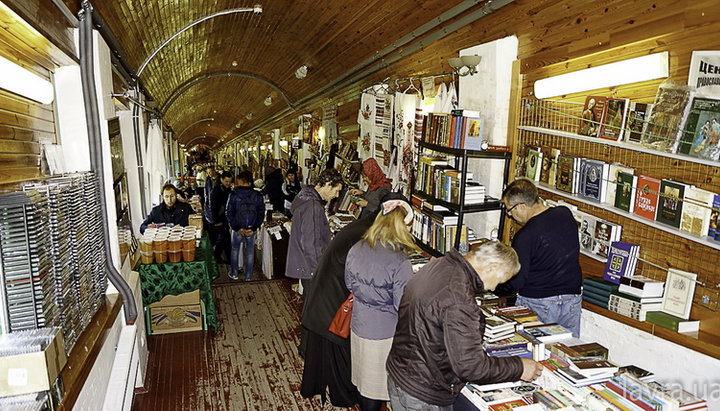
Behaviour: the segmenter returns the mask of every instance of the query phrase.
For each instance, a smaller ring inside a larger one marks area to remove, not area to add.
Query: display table
[[[138,269],[141,280],[143,303],[147,305],[159,301],[167,295],[177,295],[199,289],[201,298],[204,304],[207,327],[217,331],[217,312],[210,282],[219,276],[218,268],[214,259],[212,247],[207,236],[203,236],[200,242],[200,246],[196,250],[196,260],[192,262],[164,263],[160,264],[139,264]]]

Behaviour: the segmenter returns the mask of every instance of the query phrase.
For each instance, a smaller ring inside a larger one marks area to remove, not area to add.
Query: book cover
[[[631,173],[619,170],[617,174],[617,179],[614,204],[615,207],[624,211],[630,212],[634,211],[636,193],[637,183],[637,176]]]
[[[597,218],[591,214],[583,213],[579,231],[579,238],[581,250],[591,254],[594,246],[594,236]]]
[[[628,116],[625,135],[626,137],[626,141],[638,143],[641,141],[642,135],[646,130],[650,114],[652,113],[653,104],[631,102],[628,112]]]
[[[693,300],[697,274],[670,268],[668,270],[663,297],[662,310],[666,313],[674,315],[684,319],[688,319]]]
[[[655,220],[658,203],[658,195],[660,188],[660,180],[655,178],[641,175],[637,180],[637,184],[634,209],[634,213],[637,215],[650,220]]]
[[[552,154],[553,148],[547,147],[542,147],[540,155],[542,160],[539,172],[539,181],[545,184],[549,184],[550,175],[550,171],[554,163],[553,161]]]
[[[602,258],[608,258],[608,253],[612,239],[612,224],[606,221],[598,219],[596,223],[593,241],[593,248],[592,253]]]
[[[720,123],[717,122],[720,118],[720,99],[703,97],[695,97],[692,101],[687,119],[684,124],[682,137],[679,139],[677,152],[701,158],[718,160],[720,156],[720,147],[717,146],[720,139]]]
[[[588,96],[585,102],[579,127],[578,134],[587,136],[596,137],[598,136],[603,123],[607,98],[603,96]]]
[[[619,180],[618,179],[618,175],[620,171],[631,174],[634,174],[634,169],[630,167],[624,165],[616,162],[609,165],[609,169],[608,176],[606,184],[606,194],[604,202],[611,205],[615,205],[615,199]]]
[[[548,175],[547,184],[551,186],[556,186],[557,175],[558,157],[561,151],[557,148],[550,148],[548,157],[550,162]]]
[[[709,225],[708,234],[710,238],[716,240],[720,239],[720,194],[715,194],[713,198],[712,207]]]
[[[646,146],[657,150],[671,152],[676,145],[676,138],[682,134],[681,129],[681,125],[690,107],[690,103],[694,94],[693,89],[687,86],[677,85],[667,82],[660,85],[656,94],[654,105],[646,130],[641,139],[641,143]]]
[[[574,170],[576,158],[571,156],[559,155],[558,158],[558,166],[556,188],[559,190],[571,193],[573,192]]]
[[[604,125],[601,129],[599,136],[604,139],[618,141],[622,140],[625,128],[627,117],[627,112],[629,108],[629,99],[621,98],[608,98],[606,104],[606,111]]]
[[[660,185],[660,195],[659,193],[656,221],[679,229],[682,211],[684,194],[687,186],[687,184],[668,179],[662,179]]]
[[[589,200],[597,202],[604,202],[606,198],[606,188],[608,181],[609,169],[609,165],[603,161],[591,159],[584,159],[584,166],[581,166],[581,188],[580,195]]]
[[[529,147],[526,162],[526,170],[525,177],[533,181],[538,181],[540,172],[542,158],[542,154],[540,150],[536,147]]]
[[[621,291],[641,298],[650,297],[658,297],[663,295],[663,291],[665,287],[665,283],[661,281],[656,280],[640,275],[635,275],[631,277],[620,277],[620,284],[621,286],[625,285]]]
[[[616,284],[620,284],[620,277],[633,275],[636,264],[632,261],[637,259],[639,246],[634,244],[619,241],[611,242],[603,278],[607,281]]]
[[[467,117],[467,125],[464,131],[462,148],[470,150],[483,150],[483,131],[484,123],[482,119],[478,117],[473,118]]]
[[[705,190],[692,186],[687,188],[684,199],[683,204],[680,225],[681,230],[697,236],[703,236],[709,233],[712,208],[715,194]]]

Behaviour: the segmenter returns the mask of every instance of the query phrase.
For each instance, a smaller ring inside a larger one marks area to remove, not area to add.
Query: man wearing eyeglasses
[[[574,337],[579,337],[581,309],[581,287],[582,277],[579,261],[579,248],[578,227],[571,212],[567,207],[561,206],[550,208],[543,203],[533,182],[526,179],[519,179],[510,184],[503,193],[502,199],[507,215],[523,227],[513,237],[512,246],[518,255],[521,266],[519,273],[500,288],[504,290],[518,290],[517,304],[526,306],[537,312],[539,320],[545,323],[557,323],[572,331]]]

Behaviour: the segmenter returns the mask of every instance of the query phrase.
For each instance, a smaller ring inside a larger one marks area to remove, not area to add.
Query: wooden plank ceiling
[[[335,80],[379,51],[446,11],[462,3],[478,8],[486,1],[438,0],[353,1],[347,0],[319,1],[278,0],[268,1],[256,0],[263,8],[262,14],[236,13],[213,18],[196,25],[180,35],[159,52],[139,76],[143,84],[161,108],[165,109],[165,124],[171,126],[182,143],[204,143],[212,145],[225,136],[225,142],[245,132],[288,107],[281,94],[285,93],[290,102],[296,102]],[[115,35],[130,66],[136,72],[148,56],[169,37],[192,22],[220,11],[253,5],[230,0],[95,0],[93,5]],[[302,65],[309,67],[306,79],[297,79],[293,73]],[[63,0],[75,14],[80,8],[79,0]],[[267,96],[272,96],[272,104],[266,107],[263,103]],[[230,76],[207,77],[222,73],[234,73]]]

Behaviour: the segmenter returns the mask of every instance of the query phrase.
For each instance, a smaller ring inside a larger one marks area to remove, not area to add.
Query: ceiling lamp
[[[306,77],[307,76],[308,68],[306,65],[301,65],[295,72],[295,77],[299,79],[302,79]]]
[[[589,68],[539,80],[534,83],[534,94],[538,99],[575,93],[644,81],[669,77],[669,59],[668,52],[661,52]]]
[[[447,61],[448,63],[459,76],[463,76],[472,75],[477,73],[477,67],[481,60],[481,56],[473,55],[465,56],[450,58]],[[463,72],[463,68],[465,71]]]
[[[246,119],[250,120],[251,119],[253,118],[253,113],[251,112],[246,115]]]
[[[0,88],[4,89],[11,92],[43,104],[48,104],[52,102],[54,98],[54,91],[52,83],[5,58],[0,57]]]
[[[269,96],[265,98],[264,103],[265,106],[269,106],[272,105],[272,98],[273,97]]]

